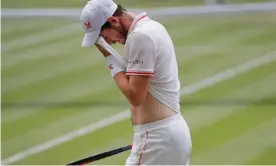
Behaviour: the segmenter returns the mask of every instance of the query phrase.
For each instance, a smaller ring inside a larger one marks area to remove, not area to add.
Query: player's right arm
[[[112,75],[117,86],[120,90],[123,93],[130,103],[132,105],[136,107],[143,103],[145,100],[148,90],[149,81],[153,75],[155,59],[156,54],[156,50],[154,42],[150,37],[142,33],[139,32],[132,35],[130,39],[128,57],[128,64],[126,70],[122,69],[120,62],[100,45],[96,44],[96,46],[105,57],[107,62],[107,64],[110,68]]]

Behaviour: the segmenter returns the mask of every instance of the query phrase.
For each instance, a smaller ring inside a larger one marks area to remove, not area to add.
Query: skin
[[[131,106],[132,124],[134,125],[147,123],[163,119],[176,114],[175,112],[169,109],[154,98],[148,93],[148,87],[151,77],[149,76],[137,75],[133,75],[127,76],[125,72],[119,72],[114,76],[114,80],[117,86],[124,95],[128,100]],[[111,24],[111,28],[103,29],[100,34],[110,45],[117,43],[124,45],[126,41],[127,37],[127,33],[130,27],[135,16],[133,13],[125,12],[122,16],[116,17],[113,16],[109,17],[107,21]],[[98,44],[94,44],[100,51],[105,58],[111,54]]]
[[[135,16],[134,14],[129,12],[124,12],[126,13],[121,16],[117,17],[116,15],[115,17],[113,16],[109,17],[107,21],[111,24],[111,28],[107,28],[101,31],[100,36],[104,37],[105,40],[110,44],[120,43],[120,44],[124,45],[126,41],[128,31],[130,27]]]
[[[127,76],[124,72],[117,73],[114,78],[114,79],[118,87],[121,91],[127,98],[132,106],[136,107],[143,103],[146,97],[148,86],[150,80],[150,76]],[[125,44],[127,36],[127,33],[130,27],[135,16],[134,14],[126,12],[126,13],[119,17],[115,17],[113,16],[109,17],[107,21],[111,24],[111,28],[107,28],[101,31],[100,36],[104,37],[107,43],[111,44],[110,45],[114,44],[119,43],[123,45]],[[101,51],[105,58],[111,54],[108,52],[98,44],[95,44],[97,48]]]

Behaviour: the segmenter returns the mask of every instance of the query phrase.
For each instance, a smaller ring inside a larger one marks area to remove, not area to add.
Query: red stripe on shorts
[[[146,129],[146,135],[147,133],[146,138],[145,145],[141,154],[140,155],[138,165],[142,164],[141,163],[141,159],[144,152],[146,148],[146,145],[148,137],[148,131]]]

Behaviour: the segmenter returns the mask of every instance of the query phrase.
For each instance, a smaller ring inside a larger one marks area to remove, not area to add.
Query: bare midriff
[[[131,116],[132,124],[135,125],[140,125],[153,122],[160,120],[165,119],[169,117],[173,116],[177,114],[178,113],[171,109],[167,106],[160,102],[151,95],[148,92],[144,103],[137,107],[131,106]]]

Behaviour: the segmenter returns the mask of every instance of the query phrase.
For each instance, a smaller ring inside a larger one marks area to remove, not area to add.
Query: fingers
[[[104,39],[110,46],[112,43],[113,42],[106,37],[104,37]]]

